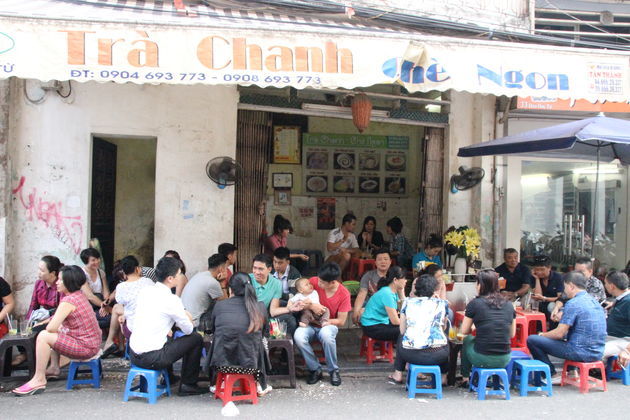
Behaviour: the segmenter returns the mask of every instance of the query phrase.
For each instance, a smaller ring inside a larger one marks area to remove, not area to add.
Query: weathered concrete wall
[[[233,210],[233,188],[219,189],[205,176],[205,164],[210,158],[220,155],[235,156],[237,91],[235,87],[142,85],[105,83],[73,83],[73,95],[65,100],[51,92],[43,103],[36,105],[25,100],[20,87],[13,90],[10,123],[10,175],[14,191],[9,217],[10,231],[8,242],[13,250],[10,279],[16,291],[19,312],[25,312],[37,273],[37,262],[42,255],[55,254],[66,263],[79,262],[78,253],[86,245],[89,235],[91,143],[92,135],[104,137],[157,137],[155,196],[155,256],[159,257],[168,249],[178,249],[191,274],[203,269],[208,256],[220,242],[232,240]]]
[[[153,261],[155,208],[156,146],[156,139],[120,138],[106,138],[107,141],[117,145],[115,231],[114,260],[120,259],[127,255],[135,255],[143,265],[151,265]]]
[[[397,215],[403,222],[403,232],[414,248],[418,229],[419,195],[421,175],[423,127],[372,122],[363,134],[407,136],[411,139],[408,160],[409,175],[407,180],[410,193],[406,198],[393,198],[381,197],[375,198],[337,197],[335,215],[338,227],[343,216],[350,210],[357,216],[357,224],[356,235],[360,232],[363,219],[370,214],[377,219],[377,230],[381,232],[387,241],[386,221]],[[268,187],[267,218],[268,230],[271,234],[274,216],[279,213],[291,220],[295,233],[288,238],[288,247],[324,250],[329,230],[317,230],[316,215],[316,198],[302,195],[302,165],[270,165]],[[272,172],[292,172],[294,177],[294,186],[291,206],[275,206],[271,180]],[[309,133],[358,134],[351,120],[309,117]],[[309,207],[314,209],[313,218],[300,218],[299,207]]]

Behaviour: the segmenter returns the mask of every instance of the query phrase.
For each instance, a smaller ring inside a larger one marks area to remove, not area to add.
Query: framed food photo
[[[272,173],[272,187],[275,189],[291,189],[293,186],[293,173]]]
[[[290,190],[275,190],[274,195],[274,204],[277,205],[291,205],[291,194]]]
[[[301,164],[301,153],[300,130],[300,126],[275,126],[274,129],[273,154],[273,163],[288,164]]]

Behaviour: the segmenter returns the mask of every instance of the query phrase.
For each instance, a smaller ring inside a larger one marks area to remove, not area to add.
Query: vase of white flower
[[[463,275],[467,273],[467,262],[466,258],[460,257],[456,257],[454,264],[453,270],[454,274],[458,275],[455,279],[455,281],[463,281]]]

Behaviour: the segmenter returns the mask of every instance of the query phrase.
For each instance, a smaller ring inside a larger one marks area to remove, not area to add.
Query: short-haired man
[[[508,248],[504,250],[504,262],[495,269],[499,276],[506,280],[505,287],[501,291],[503,295],[513,301],[518,297],[524,296],[534,284],[534,279],[530,269],[525,265],[519,262],[519,255],[517,250],[513,248]]]
[[[603,356],[606,360],[609,356],[619,355],[627,349],[630,344],[630,292],[629,288],[630,284],[628,277],[624,272],[618,271],[613,271],[608,273],[605,279],[605,287],[609,294],[615,298],[613,305],[607,318],[607,337]]]
[[[324,263],[318,272],[318,276],[309,279],[319,298],[320,304],[311,303],[306,304],[305,308],[310,309],[315,315],[322,315],[327,307],[330,313],[330,320],[322,323],[322,327],[318,328],[311,325],[304,327],[299,327],[294,334],[294,341],[304,357],[309,373],[306,384],[315,384],[321,379],[322,375],[321,365],[310,343],[315,337],[322,345],[326,361],[326,365],[330,375],[330,381],[333,386],[339,386],[341,382],[337,360],[336,337],[338,332],[338,328],[344,325],[347,319],[348,312],[351,310],[350,293],[340,282],[341,274],[341,268],[335,263]]]
[[[599,361],[603,355],[606,336],[606,319],[604,311],[600,304],[585,291],[586,285],[586,277],[580,272],[574,271],[563,275],[564,291],[570,300],[566,304],[562,318],[558,326],[553,330],[529,336],[527,342],[528,347],[534,359],[539,360],[549,365],[552,376],[552,382],[556,383],[560,378],[556,373],[553,363],[549,360],[549,355],[568,360],[586,362]]]
[[[353,232],[356,226],[356,216],[350,213],[343,216],[341,227],[331,230],[328,235],[327,244],[327,250],[328,256],[326,262],[332,262],[337,263],[343,272],[349,263],[353,255],[358,254],[359,250],[359,246],[355,235]]]
[[[227,285],[229,280],[232,275],[234,266],[237,260],[237,252],[238,248],[234,245],[230,243],[221,243],[218,248],[218,253],[223,255],[227,258],[226,269],[226,277],[221,283],[223,288],[227,289]]]
[[[556,301],[560,298],[564,290],[564,285],[561,274],[551,269],[551,259],[547,256],[537,256],[534,260],[532,274],[535,280],[534,287],[533,299],[539,301],[539,310],[545,314],[547,319],[550,319],[550,314]]]
[[[581,257],[576,259],[573,270],[582,272],[587,279],[586,288],[586,292],[596,300],[601,303],[606,300],[606,295],[604,286],[600,280],[593,276],[593,265],[591,259],[587,257]],[[566,301],[568,300],[564,293],[556,303],[551,313],[551,320],[558,323],[562,316],[562,309]]]
[[[375,260],[376,269],[368,271],[361,276],[359,291],[355,300],[352,317],[354,323],[358,325],[364,309],[364,304],[369,297],[376,293],[379,279],[386,276],[387,272],[390,267],[392,262],[390,254],[388,250],[384,248],[377,250],[374,256]],[[399,297],[401,301],[405,299],[404,290],[399,292]]]
[[[181,272],[181,263],[174,258],[166,257],[159,260],[155,268],[157,280],[153,286],[142,288],[137,299],[133,330],[130,341],[130,357],[132,364],[146,369],[157,370],[165,369],[172,370],[172,364],[182,358],[181,379],[179,390],[179,396],[205,394],[209,389],[199,387],[197,383],[199,375],[201,354],[203,341],[201,336],[194,331],[191,315],[186,312],[180,298],[171,292],[171,288],[177,285],[177,277]],[[173,325],[177,326],[185,336],[174,339],[170,338]]]
[[[221,283],[227,276],[227,270],[226,266],[227,258],[223,255],[218,253],[208,257],[208,270],[199,272],[190,279],[184,289],[181,297],[184,307],[192,316],[193,325],[201,331],[204,331],[206,322],[210,320],[211,313],[215,303],[220,300],[227,298],[227,292],[221,287]]]
[[[282,283],[282,300],[288,301],[289,297],[289,293],[295,294],[294,285],[296,280],[301,277],[301,273],[295,267],[290,264],[290,252],[288,248],[284,247],[278,247],[273,252],[273,268],[272,275]]]
[[[263,302],[271,317],[275,317],[281,322],[285,322],[287,326],[287,333],[292,336],[297,326],[297,322],[294,313],[302,310],[303,306],[302,302],[288,303],[285,307],[281,307],[280,300],[282,297],[282,284],[277,278],[271,275],[272,267],[272,260],[267,254],[258,254],[253,258],[251,280],[259,301]]]

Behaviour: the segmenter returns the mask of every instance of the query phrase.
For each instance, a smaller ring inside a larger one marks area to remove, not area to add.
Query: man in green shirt
[[[251,280],[259,301],[264,303],[271,317],[275,317],[278,321],[287,323],[287,332],[291,337],[297,326],[297,321],[293,313],[303,310],[303,302],[287,303],[287,307],[280,307],[280,301],[282,294],[282,284],[278,279],[271,275],[273,265],[270,256],[263,254],[254,256],[252,268]]]

